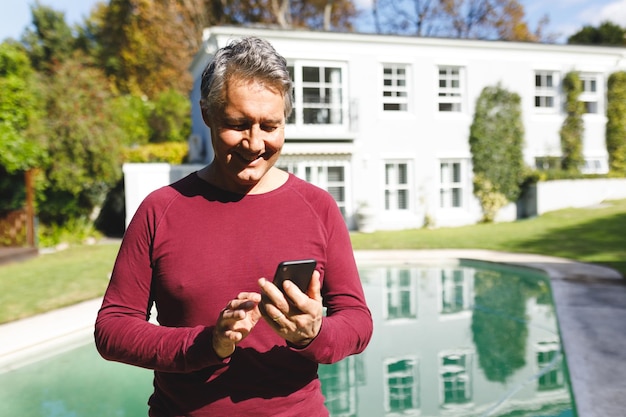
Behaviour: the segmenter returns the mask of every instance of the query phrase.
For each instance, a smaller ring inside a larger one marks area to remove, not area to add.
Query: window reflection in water
[[[417,359],[413,358],[407,358],[403,359],[391,360],[386,361],[385,368],[385,382],[387,386],[385,406],[385,411],[400,412],[405,413],[410,410],[415,410],[419,408],[418,387],[417,377],[418,373]]]
[[[445,406],[470,403],[472,399],[471,384],[471,352],[452,352],[442,354],[440,364],[440,369],[442,390],[442,404]]]
[[[396,265],[361,268],[361,276],[369,305],[374,319],[374,335],[369,347],[364,353],[333,365],[322,365],[319,370],[327,405],[333,417],[406,416],[471,416],[476,415],[575,416],[565,370],[549,283],[543,274],[494,264],[463,261],[442,265]]]
[[[417,280],[412,277],[412,272],[410,269],[388,268],[386,271],[386,285],[385,289],[386,293],[386,318],[390,320],[403,318],[416,319],[416,311],[417,291],[416,286]]]

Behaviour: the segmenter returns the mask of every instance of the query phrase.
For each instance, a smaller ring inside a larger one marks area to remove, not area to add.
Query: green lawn
[[[0,265],[0,323],[22,318],[100,296],[104,293],[119,245],[115,244],[98,244],[100,245],[78,246],[54,253],[42,255],[22,262]]]
[[[549,213],[537,218],[508,223],[484,224],[454,228],[427,229],[376,232],[369,234],[352,233],[354,249],[417,249],[462,248],[487,249],[512,252],[542,254],[567,258],[613,267],[626,277],[626,200],[608,202],[592,208],[562,210]],[[42,255],[27,261],[0,266],[0,323],[9,321],[101,296],[105,290],[118,247],[118,244],[101,244],[92,246],[78,246],[52,254]]]

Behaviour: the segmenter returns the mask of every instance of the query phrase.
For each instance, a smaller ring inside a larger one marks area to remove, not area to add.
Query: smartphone
[[[316,261],[312,259],[302,260],[284,261],[278,264],[274,277],[273,282],[280,290],[284,292],[283,283],[285,280],[289,280],[296,284],[301,291],[305,293],[307,292],[313,272],[316,266]]]

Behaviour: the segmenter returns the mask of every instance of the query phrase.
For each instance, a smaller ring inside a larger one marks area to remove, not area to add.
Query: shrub
[[[173,164],[180,164],[186,161],[188,153],[188,144],[185,142],[164,142],[166,143],[154,144],[148,144],[125,149],[123,153],[123,158],[124,162],[140,163],[163,162]]]
[[[499,85],[494,87],[485,87],[478,98],[473,122],[470,128],[469,144],[472,155],[473,171],[475,177],[474,184],[474,192],[481,204],[485,221],[491,221],[495,216],[494,210],[498,210],[506,203],[502,204],[503,199],[509,201],[516,201],[521,192],[520,186],[522,182],[525,168],[522,151],[524,131],[521,116],[521,100],[518,94],[509,92]]]
[[[567,114],[560,131],[561,147],[562,153],[561,166],[563,170],[568,171],[580,172],[580,169],[584,163],[584,158],[582,150],[582,141],[584,130],[584,125],[582,117],[585,111],[584,104],[578,99],[583,90],[582,82],[577,72],[570,72],[563,78],[563,88],[566,95],[566,108]]]
[[[55,223],[46,224],[41,224],[38,229],[38,239],[40,247],[52,247],[62,243],[69,244],[80,244],[84,243],[89,239],[96,239],[101,237],[101,233],[97,231],[92,220],[87,217],[76,217],[68,220],[61,224]]]
[[[508,200],[504,194],[498,191],[496,187],[482,174],[476,174],[473,179],[474,192],[479,201],[482,208],[483,214],[482,222],[489,223],[494,221],[498,211],[508,203]]]
[[[622,71],[611,74],[608,80],[607,103],[606,143],[609,156],[609,168],[612,174],[626,174],[626,71]]]

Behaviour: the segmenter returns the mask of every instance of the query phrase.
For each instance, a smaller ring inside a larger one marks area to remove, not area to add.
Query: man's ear
[[[201,99],[200,102],[200,106],[202,117],[204,122],[207,126],[211,127],[211,123],[212,121],[210,116],[210,112],[208,106],[205,101],[205,100]]]

